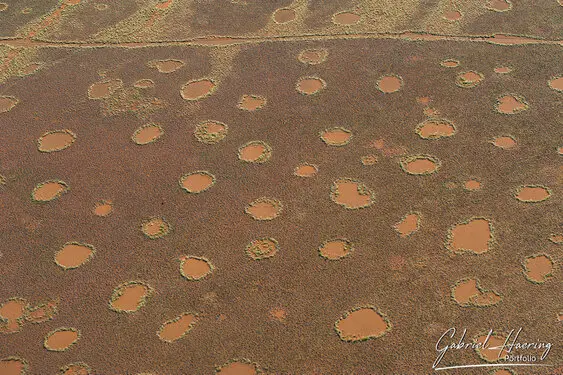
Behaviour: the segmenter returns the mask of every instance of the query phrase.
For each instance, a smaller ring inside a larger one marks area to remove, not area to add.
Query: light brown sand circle
[[[449,68],[454,68],[460,65],[460,61],[453,59],[447,59],[440,62],[440,64],[441,66]]]
[[[216,182],[215,176],[210,173],[206,171],[196,171],[183,175],[180,179],[180,185],[182,189],[189,193],[195,194],[204,192],[213,186]]]
[[[452,122],[448,120],[444,119],[429,119],[417,125],[415,132],[423,139],[439,139],[452,136],[457,132],[456,128]]]
[[[506,66],[501,66],[503,67],[498,67],[494,68],[494,72],[500,74],[507,74],[513,71],[514,70],[510,67]]]
[[[203,78],[194,80],[188,82],[182,86],[180,91],[182,98],[186,100],[193,101],[201,99],[209,96],[217,89],[217,85],[214,81],[210,79]]]
[[[479,355],[482,359],[488,362],[495,362],[499,360],[507,357],[508,353],[508,348],[503,345],[507,339],[494,334],[489,338],[488,344],[486,349],[478,348],[475,349]],[[487,338],[487,334],[479,335],[474,342],[484,344]]]
[[[326,82],[322,79],[318,77],[303,77],[298,80],[296,86],[296,90],[300,93],[304,95],[313,95],[318,93],[322,90],[326,88]]]
[[[428,175],[437,172],[441,165],[440,161],[436,158],[432,156],[428,155],[415,155],[400,159],[400,165],[403,171],[409,174],[416,175]]]
[[[171,230],[171,225],[164,219],[160,217],[152,217],[142,222],[141,226],[141,230],[145,235],[151,239],[155,239],[160,238],[168,234]]]
[[[460,87],[467,88],[472,88],[478,86],[484,79],[484,74],[474,71],[468,71],[464,72],[458,74],[455,81],[456,85]]]
[[[563,90],[563,76],[558,76],[560,77],[555,77],[549,80],[548,82],[548,86],[553,89],[557,91],[562,92]]]
[[[294,175],[295,175],[299,177],[312,177],[318,173],[318,166],[311,164],[307,163],[303,163],[294,168]]]
[[[401,77],[395,74],[391,74],[380,77],[377,83],[377,87],[381,92],[386,93],[391,93],[399,91],[403,86],[403,81]]]
[[[159,125],[152,123],[146,124],[136,129],[131,138],[134,143],[138,145],[144,145],[149,144],[155,142],[163,136],[164,132],[163,128]]]
[[[250,215],[253,219],[258,220],[272,220],[280,215],[282,211],[283,207],[282,203],[278,200],[273,198],[262,197],[255,200],[249,204],[245,208],[245,212]]]
[[[370,206],[374,203],[374,193],[364,184],[357,180],[349,178],[340,178],[332,183],[330,197],[332,201],[348,209],[355,209],[366,208]]]
[[[191,281],[197,281],[202,279],[211,274],[215,268],[207,258],[192,256],[183,256],[181,259],[180,268],[180,272],[182,276]]]
[[[27,361],[21,358],[17,357],[8,357],[6,358],[0,359],[0,374],[7,375],[26,375],[29,367]]]
[[[217,375],[257,375],[259,374],[258,370],[258,366],[256,364],[246,360],[236,360],[219,367],[216,372]]]
[[[3,319],[10,321],[18,320],[23,317],[27,306],[27,303],[25,299],[18,298],[12,298],[0,305],[0,321]]]
[[[300,52],[298,56],[298,60],[304,64],[315,65],[319,64],[327,60],[328,54],[328,50],[324,48],[317,48],[315,49],[307,49]]]
[[[420,215],[416,213],[409,213],[402,218],[399,222],[394,225],[394,229],[401,237],[405,238],[418,231],[420,226]]]
[[[37,184],[32,193],[32,197],[33,201],[38,202],[48,202],[56,199],[69,190],[68,186],[65,182],[56,180],[51,180]]]
[[[528,280],[537,283],[542,283],[546,281],[548,277],[552,274],[554,267],[554,263],[552,259],[546,255],[542,254],[542,255],[531,256],[525,259],[523,264],[525,271],[525,275]]]
[[[80,337],[80,332],[73,328],[67,328],[63,327],[55,330],[47,334],[44,341],[44,346],[47,350],[52,351],[64,351],[68,350],[71,346],[77,342]]]
[[[60,371],[60,375],[90,375],[92,370],[91,369],[87,364],[78,362],[80,363],[72,363],[63,367]]]
[[[151,61],[148,64],[149,67],[153,67],[157,69],[160,73],[171,73],[179,69],[184,66],[185,63],[183,61],[174,59],[169,59],[165,60],[161,60]]]
[[[350,26],[351,25],[357,24],[361,20],[361,16],[352,12],[346,11],[342,12],[340,12],[333,15],[332,20],[332,22],[338,25]]]
[[[73,144],[76,139],[76,135],[70,130],[65,129],[63,130],[55,130],[44,133],[37,141],[39,151],[48,153],[63,150],[69,147]]]
[[[111,214],[113,210],[113,205],[112,201],[108,200],[102,200],[98,202],[97,201],[94,207],[93,212],[96,216],[105,217]]]
[[[509,11],[512,7],[512,2],[509,0],[491,0],[486,4],[486,8],[493,11],[500,12],[504,12]]]
[[[496,136],[491,142],[493,145],[502,149],[514,149],[517,145],[517,143],[515,139],[511,136]]]
[[[499,112],[503,114],[516,114],[523,111],[528,109],[529,106],[524,97],[514,94],[507,94],[500,96],[497,100],[495,104],[495,109]]]
[[[114,290],[111,297],[109,305],[111,310],[118,312],[131,313],[138,311],[145,304],[152,293],[152,288],[147,284],[141,281],[130,281],[119,285]]]
[[[326,144],[330,146],[343,146],[349,143],[352,137],[352,132],[348,129],[340,127],[331,128],[321,131],[320,134],[321,140]]]
[[[95,249],[92,245],[88,244],[81,243],[75,242],[67,242],[55,255],[55,263],[65,270],[77,268],[89,261],[90,261],[95,254]]]
[[[534,203],[541,202],[547,200],[551,196],[551,192],[549,188],[543,186],[537,185],[528,185],[524,186],[518,187],[515,197],[519,201],[527,203]]]
[[[338,260],[343,258],[349,255],[353,250],[353,244],[349,240],[343,239],[330,239],[321,244],[318,250],[320,256],[326,259],[331,260]]]
[[[243,161],[251,163],[265,163],[271,158],[272,154],[272,149],[269,145],[264,142],[260,141],[250,141],[238,148],[238,158]]]
[[[9,111],[13,108],[19,103],[18,99],[12,96],[0,96],[0,113],[8,112]]]
[[[295,20],[297,15],[296,16],[296,12],[292,9],[286,8],[279,8],[274,12],[272,16],[274,21],[279,24],[282,24],[290,22]]]
[[[469,179],[471,180],[467,180],[464,184],[464,189],[470,191],[474,191],[482,189],[482,183],[477,180],[473,179]]]
[[[179,316],[164,323],[163,324],[157,333],[158,337],[163,341],[171,343],[176,341],[185,336],[193,327],[196,322],[196,315],[191,313],[184,313]]]
[[[450,251],[457,253],[470,252],[476,254],[481,254],[490,250],[491,243],[493,239],[492,232],[492,224],[487,220],[483,218],[473,218],[457,224],[448,230],[447,246]]]
[[[134,87],[143,89],[147,88],[151,88],[155,86],[155,84],[153,80],[149,79],[140,79],[134,83]]]
[[[287,316],[287,312],[284,308],[280,307],[275,307],[269,310],[269,319],[275,321],[277,321],[283,323],[286,321]]]
[[[335,328],[342,341],[354,342],[366,340],[383,336],[391,329],[391,325],[387,318],[374,307],[369,306],[356,308],[348,312],[335,323]]]
[[[239,100],[237,106],[239,109],[252,112],[261,109],[266,105],[267,101],[265,97],[259,95],[249,94],[243,94]]]
[[[225,138],[227,134],[228,130],[228,126],[221,122],[209,120],[199,123],[195,128],[194,135],[198,141],[207,144],[214,144],[219,142]]]
[[[470,305],[470,299],[477,296],[481,293],[478,288],[477,279],[465,279],[457,282],[452,290],[452,296],[455,302],[462,306]]]
[[[273,238],[262,238],[251,241],[246,247],[246,254],[251,258],[255,260],[265,259],[272,257],[277,253],[279,249],[279,245],[278,241]]]
[[[106,80],[98,82],[93,83],[88,90],[88,97],[95,100],[102,99],[106,98],[110,96],[117,90],[123,86],[122,80],[118,79],[109,79],[111,80]]]
[[[444,12],[443,17],[445,19],[449,21],[457,21],[461,19],[462,17],[462,13],[456,10],[448,10]]]

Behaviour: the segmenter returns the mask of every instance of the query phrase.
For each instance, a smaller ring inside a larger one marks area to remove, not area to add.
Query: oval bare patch
[[[458,254],[466,252],[477,254],[482,254],[490,250],[493,240],[493,229],[492,225],[487,219],[478,217],[476,218],[472,218],[466,221],[458,223],[448,230],[446,246],[451,252]]]
[[[335,329],[341,340],[349,342],[356,342],[381,337],[391,330],[391,324],[387,318],[374,307],[370,306],[364,307],[357,307],[345,313],[335,324]]]
[[[332,22],[338,25],[350,26],[351,25],[357,24],[361,20],[361,16],[357,14],[347,11],[343,11],[345,12],[341,12],[334,14],[332,18]]]
[[[206,171],[196,171],[183,175],[180,179],[180,187],[189,193],[195,194],[203,192],[207,190],[213,186],[216,181],[215,176],[210,173]]]
[[[525,275],[528,280],[534,283],[545,283],[552,274],[554,267],[554,262],[549,256],[544,254],[539,254],[541,255],[536,255],[527,257],[523,262],[524,270]]]
[[[56,264],[65,270],[77,268],[84,264],[92,259],[96,252],[94,246],[87,244],[76,242],[67,242],[55,255],[55,260]]]
[[[259,95],[249,94],[244,94],[240,99],[237,105],[239,109],[252,112],[261,109],[266,105],[267,101],[265,97]]]
[[[344,239],[330,239],[321,244],[318,250],[320,256],[326,259],[331,260],[338,260],[343,258],[349,255],[353,250],[353,245],[351,241]]]
[[[148,299],[154,291],[147,283],[140,281],[130,281],[121,284],[114,289],[110,299],[109,306],[111,310],[122,313],[132,313],[138,311],[141,307],[145,305]]]
[[[155,60],[148,62],[148,66],[152,68],[156,68],[160,73],[171,73],[179,69],[185,65],[185,63],[181,60],[171,59],[167,59],[165,60]]]
[[[202,279],[211,274],[215,268],[208,259],[202,257],[190,256],[184,256],[180,258],[180,272],[182,276],[191,281],[197,281]]]
[[[548,86],[553,89],[557,91],[562,92],[563,90],[563,77],[561,76],[557,77],[555,77],[549,80],[548,82]]]
[[[152,217],[142,222],[141,227],[142,232],[151,239],[155,239],[160,238],[168,234],[171,230],[171,226],[164,218],[158,217]]]
[[[275,22],[279,24],[284,24],[295,20],[297,16],[295,11],[293,9],[285,8],[279,8],[273,13],[272,17],[274,21]]]
[[[303,163],[294,168],[294,175],[301,177],[312,177],[318,173],[318,166],[308,163]]]
[[[377,87],[381,92],[386,93],[391,93],[399,91],[403,86],[403,81],[401,77],[395,74],[391,74],[380,77],[377,82]]]
[[[113,210],[113,205],[112,201],[108,200],[103,200],[98,202],[97,202],[94,207],[93,212],[96,216],[105,217],[111,214]]]
[[[551,192],[549,188],[543,186],[537,185],[525,185],[527,186],[522,186],[518,188],[515,194],[515,198],[521,202],[530,203],[534,203],[541,202],[546,200],[551,197]]]
[[[320,132],[320,137],[324,143],[330,146],[343,146],[349,143],[352,137],[352,131],[342,127],[333,127]]]
[[[401,220],[393,226],[395,230],[401,237],[405,238],[418,231],[420,227],[420,215],[416,213],[409,213],[404,216]]]
[[[457,86],[464,88],[472,88],[478,86],[484,79],[484,74],[474,71],[463,72],[458,74],[455,82]]]
[[[0,359],[0,373],[6,375],[26,375],[29,368],[28,362],[22,358],[12,356]]]
[[[272,257],[277,253],[279,249],[279,245],[278,241],[273,238],[262,238],[251,241],[246,247],[246,254],[253,259],[256,260],[264,259]]]
[[[151,88],[155,86],[155,84],[153,80],[149,79],[142,79],[140,80],[139,80],[134,83],[134,87],[143,89],[147,88]]]
[[[481,358],[487,362],[496,362],[507,357],[508,356],[507,347],[505,346],[506,338],[501,336],[497,334],[493,334],[489,336],[488,334],[483,334],[474,339],[475,343],[482,344],[474,347],[480,358]],[[488,340],[488,344],[485,348],[481,348],[484,346],[486,340]]]
[[[193,101],[201,99],[209,96],[217,89],[217,85],[214,81],[210,79],[203,78],[199,79],[190,81],[183,85],[180,91],[182,98],[186,100]]]
[[[512,2],[509,0],[490,0],[485,6],[487,9],[498,12],[504,12],[509,11],[512,7]]]
[[[182,338],[192,329],[196,322],[197,314],[188,313],[184,313],[179,316],[175,318],[165,322],[160,328],[157,334],[160,339],[166,342],[172,343]]]
[[[281,201],[273,198],[262,197],[255,200],[245,207],[245,213],[249,214],[253,219],[258,220],[272,220],[280,215],[283,207]]]
[[[70,130],[65,129],[63,130],[55,130],[44,133],[37,141],[38,145],[38,150],[41,152],[52,152],[64,150],[72,145],[76,139],[76,135]]]
[[[499,112],[503,114],[516,114],[523,111],[528,110],[529,106],[524,97],[514,94],[505,94],[498,98],[495,104],[495,109]]]
[[[90,375],[92,370],[91,369],[86,363],[78,362],[76,363],[72,363],[63,367],[60,371],[60,375]]]
[[[409,174],[414,175],[429,175],[437,172],[441,165],[441,162],[435,157],[428,155],[412,155],[404,158],[400,160],[400,165],[403,171]]]
[[[136,129],[131,138],[134,143],[138,145],[144,145],[156,142],[159,139],[164,135],[164,131],[161,126],[153,123],[143,125]]]
[[[491,142],[493,145],[502,149],[514,149],[517,145],[517,143],[513,136],[496,136]]]
[[[315,49],[307,49],[300,52],[298,56],[298,60],[304,64],[315,65],[319,64],[327,60],[328,54],[328,50],[324,48],[317,48]]]
[[[456,128],[452,122],[448,120],[444,119],[429,119],[417,125],[415,131],[421,138],[425,139],[429,139],[433,140],[452,136],[457,132]]]
[[[69,190],[68,186],[65,182],[58,180],[50,180],[38,184],[34,189],[32,193],[32,200],[36,202],[48,202],[56,199]]]
[[[272,153],[272,149],[269,145],[264,142],[260,141],[250,141],[238,148],[238,158],[243,161],[253,163],[263,163],[268,161],[271,157]]]
[[[332,201],[348,209],[358,209],[370,207],[374,202],[374,193],[364,184],[357,180],[349,178],[341,178],[335,181],[334,181],[331,187],[330,197]]]
[[[259,368],[257,364],[245,359],[231,361],[226,364],[217,367],[216,371],[216,375],[257,375],[261,373]]]
[[[312,95],[316,94],[322,90],[326,88],[326,82],[322,79],[318,77],[303,77],[298,80],[296,86],[296,90],[300,93],[304,95]]]
[[[447,59],[440,62],[440,64],[441,66],[449,68],[454,68],[459,66],[460,65],[460,61],[453,59]]]
[[[62,327],[50,332],[46,336],[44,340],[44,346],[47,350],[52,351],[64,351],[68,350],[71,346],[77,342],[80,337],[80,333],[77,329],[71,328]]]

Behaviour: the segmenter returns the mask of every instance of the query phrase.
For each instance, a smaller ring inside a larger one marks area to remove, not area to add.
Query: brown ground
[[[557,0],[515,1],[505,13],[486,9],[487,1],[267,1],[106,1],[69,0],[32,2],[3,0],[8,6],[0,16],[0,122],[0,375],[24,374],[214,374],[431,374],[439,337],[450,327],[469,329],[466,341],[483,339],[489,329],[495,329],[494,345],[512,329],[524,328],[518,341],[555,343],[545,363],[555,367],[514,367],[517,374],[554,374],[561,370],[561,259],[562,229],[560,213],[563,189],[561,98],[561,6]],[[448,351],[440,365],[487,364],[495,349],[477,350]],[[235,45],[211,46],[191,39],[211,36],[240,38]],[[497,45],[494,33],[523,35],[516,45]],[[496,367],[437,372],[453,374],[490,374]]]

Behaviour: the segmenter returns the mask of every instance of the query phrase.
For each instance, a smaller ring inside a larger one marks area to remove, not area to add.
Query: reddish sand
[[[164,132],[161,126],[154,124],[147,124],[142,126],[135,130],[132,137],[133,142],[139,145],[144,145],[152,143],[161,138]]]
[[[491,374],[494,375],[515,375],[514,373],[507,369],[498,369],[500,370],[496,370]]]
[[[445,12],[443,16],[446,20],[453,21],[457,21],[461,19],[462,17],[462,13],[458,11],[454,10],[449,10]]]
[[[338,13],[333,16],[333,22],[340,25],[353,25],[357,23],[361,20],[361,16],[351,12],[340,12],[342,13]]]
[[[260,198],[250,203],[245,209],[245,212],[250,215],[256,220],[271,220],[279,216],[282,210],[282,205],[280,201],[276,199],[266,198]]]
[[[492,144],[500,148],[505,149],[512,149],[516,147],[517,146],[517,142],[516,141],[513,137],[509,136],[498,136],[500,137],[495,137],[492,142]]]
[[[484,78],[483,74],[473,71],[469,71],[461,73],[456,77],[456,84],[461,87],[468,88],[472,88],[477,86],[482,82]]]
[[[180,269],[182,276],[189,280],[196,281],[202,279],[211,274],[214,268],[212,264],[208,260],[204,258],[194,257],[192,256],[182,257],[181,262]]]
[[[324,258],[331,260],[336,260],[340,259],[349,255],[352,250],[352,245],[349,241],[340,239],[333,240],[327,241],[320,246],[319,251],[320,255]]]
[[[466,190],[473,191],[480,190],[482,187],[482,183],[476,180],[472,180],[474,179],[470,180],[469,180],[464,183],[464,187]]]
[[[248,363],[236,361],[220,367],[222,368],[215,373],[218,375],[258,375],[258,373],[255,365],[251,363]]]
[[[440,64],[445,67],[452,68],[456,67],[460,65],[460,62],[457,60],[451,59],[448,59],[441,61]]]
[[[317,93],[326,87],[326,82],[320,78],[314,77],[307,77],[299,79],[296,86],[297,91],[304,95],[312,95]]]
[[[64,182],[60,181],[47,181],[37,185],[32,193],[32,198],[36,201],[43,202],[47,202],[56,199],[68,190],[68,186]]]
[[[0,307],[0,318],[8,320],[17,320],[22,318],[24,314],[27,303],[25,300],[16,298],[3,303]]]
[[[488,341],[486,348],[483,349],[479,348],[475,350],[479,353],[481,358],[488,362],[495,362],[508,356],[507,347],[503,347],[505,340],[503,337],[491,336]],[[487,337],[487,333],[476,338],[475,342],[478,343],[484,344]]]
[[[373,308],[366,307],[368,308],[361,308],[350,311],[338,321],[336,322],[335,327],[341,339],[345,341],[361,341],[366,339],[379,337],[385,334],[390,328],[389,323]]]
[[[305,164],[298,165],[294,170],[294,175],[301,177],[312,177],[318,173],[318,167],[315,165],[304,163]]]
[[[251,241],[246,248],[246,252],[248,256],[255,260],[263,259],[272,257],[278,252],[279,248],[279,244],[275,239],[271,238],[262,238]]]
[[[530,280],[537,283],[542,283],[546,281],[548,277],[552,274],[554,266],[553,261],[548,257],[544,255],[539,255],[526,258],[524,265],[526,273],[526,277]]]
[[[269,316],[270,320],[279,321],[277,322],[283,323],[286,321],[287,317],[287,312],[284,308],[278,307],[274,308],[271,308],[269,312]]]
[[[42,323],[51,320],[57,313],[57,307],[58,301],[50,301],[45,303],[44,303],[37,306],[28,308],[25,313],[25,317],[26,321],[33,323]]]
[[[384,93],[391,93],[399,91],[402,88],[403,84],[402,78],[398,76],[394,75],[387,75],[382,77],[378,79],[377,85],[378,89]]]
[[[55,261],[58,265],[64,269],[71,269],[76,268],[82,265],[91,259],[94,255],[94,250],[91,245],[75,243],[66,243],[55,255]]]
[[[85,364],[81,363],[74,363],[68,365],[61,369],[60,375],[91,375],[91,371],[89,366]]]
[[[250,111],[255,111],[262,108],[266,105],[266,98],[258,95],[250,95],[244,94],[240,99],[238,104],[238,108],[243,110]]]
[[[491,0],[487,3],[486,7],[490,9],[498,12],[502,12],[510,10],[512,8],[512,4],[511,1],[507,0]]]
[[[0,96],[0,113],[7,112],[11,110],[13,108],[18,104],[18,99],[14,98],[15,97]]]
[[[549,238],[550,241],[557,244],[563,244],[563,234],[551,234]]]
[[[212,94],[215,90],[217,86],[212,80],[206,79],[201,79],[188,82],[182,86],[180,93],[183,99],[192,101],[201,99],[206,97]]]
[[[309,49],[301,51],[298,56],[298,60],[305,64],[316,65],[326,61],[328,54],[328,50],[323,48],[317,49]]]
[[[79,333],[77,330],[70,328],[60,328],[54,331],[53,331],[46,336],[44,341],[44,345],[47,350],[54,351],[64,351],[70,348],[74,344],[78,341],[79,337]]]
[[[563,77],[557,77],[550,80],[549,79],[548,85],[553,89],[559,91],[563,91]]]
[[[273,14],[273,18],[276,23],[278,23],[282,24],[290,22],[296,19],[296,14],[294,10],[285,8],[281,8],[276,10]]]
[[[420,137],[424,139],[438,139],[452,136],[456,133],[456,129],[454,125],[450,121],[443,119],[430,119],[432,120],[427,120],[417,126],[415,130]]]
[[[94,83],[90,86],[88,91],[88,95],[90,99],[101,99],[106,98],[113,94],[116,90],[122,87],[123,83],[120,79],[114,79],[112,80],[107,80],[99,82]]]
[[[480,218],[474,218],[465,223],[461,223],[454,226],[450,231],[450,236],[448,239],[448,243],[451,250],[455,253],[459,253],[467,251],[477,254],[488,252],[492,238],[491,225],[487,220]]]
[[[22,359],[14,357],[7,357],[9,358],[0,359],[0,374],[5,375],[26,375],[27,363]]]
[[[140,309],[149,295],[151,291],[150,287],[148,285],[136,282],[131,283],[124,283],[114,289],[110,302],[110,306],[112,310],[119,312],[131,313]]]
[[[510,67],[506,67],[506,66],[504,67],[498,67],[494,68],[494,72],[500,74],[507,74],[511,72],[512,72],[513,69]]]
[[[154,65],[160,73],[171,73],[179,69],[184,66],[185,63],[183,61],[179,60],[167,59],[169,60],[160,60],[153,62]]]
[[[478,288],[477,279],[469,279],[458,283],[453,289],[452,295],[454,299],[457,303],[461,305],[465,305],[469,304],[472,298],[480,295],[481,293]]]
[[[272,151],[270,146],[265,143],[261,141],[251,141],[240,147],[238,151],[238,155],[239,159],[246,162],[259,163],[263,163],[269,160],[271,156]]]
[[[38,150],[42,152],[52,152],[64,150],[72,145],[76,138],[76,135],[72,131],[68,130],[54,130],[56,131],[51,131],[44,134],[38,139]]]
[[[530,203],[534,203],[543,201],[548,199],[551,195],[550,191],[546,188],[541,186],[535,186],[529,185],[531,186],[524,186],[519,188],[515,196],[519,201]]]
[[[501,301],[502,298],[495,292],[493,291],[486,291],[477,296],[471,298],[471,301],[474,305],[484,307],[491,306],[496,304]]]
[[[166,235],[170,232],[170,225],[162,218],[154,217],[147,220],[142,223],[141,228],[142,232],[148,237],[152,239],[160,238]]]
[[[433,157],[421,155],[418,155],[405,158],[401,160],[401,166],[404,171],[410,174],[417,175],[426,175],[431,174],[437,171],[440,166],[438,160]]]
[[[420,218],[418,214],[412,213],[404,216],[402,220],[394,225],[394,229],[398,232],[401,237],[407,237],[419,230]]]
[[[528,105],[524,98],[520,96],[514,95],[504,95],[497,100],[495,107],[500,113],[507,114],[515,114],[523,111],[528,109]]]
[[[196,321],[196,316],[193,314],[185,313],[174,319],[168,321],[164,323],[158,332],[158,337],[162,340],[168,342],[174,342],[180,339],[192,329],[194,324]]]
[[[348,144],[352,137],[352,132],[347,129],[339,127],[323,130],[320,135],[322,140],[328,145],[333,146],[342,146]]]
[[[331,188],[330,198],[336,203],[343,206],[348,209],[356,209],[370,207],[373,203],[373,193],[362,183],[358,181],[344,178],[345,179],[340,179],[334,182]]]
[[[110,201],[106,200],[102,200],[102,201],[96,203],[94,207],[93,212],[96,216],[105,217],[109,215],[113,210],[113,203]]]
[[[197,171],[183,176],[180,180],[181,187],[185,190],[190,193],[200,193],[205,191],[209,189],[215,182],[215,177],[211,174],[205,171]]]

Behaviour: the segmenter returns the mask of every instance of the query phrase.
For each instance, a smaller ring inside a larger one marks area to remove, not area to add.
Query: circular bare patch
[[[55,130],[44,133],[37,141],[39,151],[48,153],[63,150],[69,147],[74,143],[76,139],[76,135],[71,131],[67,129],[61,130]]]
[[[195,130],[194,135],[198,141],[207,144],[214,144],[219,142],[225,138],[227,134],[228,130],[228,126],[222,122],[207,120],[197,125]]]
[[[321,131],[319,134],[321,138],[324,143],[330,146],[343,146],[349,143],[352,138],[352,134],[351,130],[341,127],[334,127]]]
[[[191,281],[198,281],[204,278],[209,275],[213,272],[215,268],[208,259],[202,257],[190,256],[184,256],[179,260],[181,260],[180,267],[180,272],[182,276]]]
[[[464,189],[470,191],[474,191],[482,189],[482,183],[479,181],[475,179],[469,179],[471,180],[467,180],[464,184]]]
[[[112,213],[113,209],[113,205],[112,201],[108,200],[104,200],[97,202],[94,207],[93,212],[96,216],[104,217],[109,215]]]
[[[474,71],[467,71],[458,74],[455,82],[457,86],[464,88],[472,88],[478,86],[484,79],[484,74]]]
[[[512,149],[516,148],[517,144],[517,143],[514,137],[510,136],[497,136],[491,141],[489,142],[493,144],[493,145],[502,149]]]
[[[300,52],[298,56],[298,60],[304,64],[315,65],[319,64],[327,60],[328,54],[328,50],[324,48],[316,48],[314,49],[307,49]]]
[[[437,172],[441,165],[441,162],[435,157],[428,155],[414,155],[400,159],[400,165],[403,171],[409,174],[414,175],[429,175]]]
[[[332,239],[328,240],[321,244],[318,250],[321,257],[330,260],[339,260],[349,255],[353,250],[353,246],[352,242],[346,239]]]
[[[333,15],[332,20],[333,23],[339,25],[348,26],[356,24],[360,22],[361,18],[361,16],[352,12],[348,11],[342,11],[344,12],[340,12]]]
[[[67,365],[60,369],[59,375],[91,375],[92,371],[92,370],[86,363],[80,362],[75,362],[77,363],[72,363],[68,365]]]
[[[76,242],[69,242],[64,244],[62,248],[55,254],[55,263],[59,266],[65,270],[77,268],[91,260],[95,256],[96,251],[93,245]]]
[[[0,96],[0,113],[4,113],[9,111],[15,107],[19,102],[20,101],[16,98],[12,96]]]
[[[153,123],[143,125],[136,129],[131,138],[134,143],[138,145],[144,145],[156,142],[159,139],[164,135],[164,131],[161,126]]]
[[[377,87],[381,92],[386,93],[391,93],[399,91],[404,85],[403,81],[401,77],[395,74],[390,74],[382,76],[378,79],[377,83]]]
[[[139,80],[134,83],[134,87],[143,89],[147,88],[151,88],[155,86],[155,84],[153,80],[149,79],[142,79],[140,80]]]
[[[7,375],[27,375],[29,368],[28,362],[24,359],[19,357],[11,356],[4,358],[0,359],[0,373]]]
[[[514,196],[518,200],[525,203],[535,203],[544,201],[548,199],[551,195],[551,190],[545,186],[537,185],[526,185],[524,186],[520,186],[517,190]]]
[[[273,198],[262,197],[255,200],[245,207],[245,213],[249,214],[253,219],[258,220],[272,220],[280,215],[282,211],[283,207],[281,201]]]
[[[332,201],[348,209],[358,209],[370,207],[374,202],[374,193],[364,184],[357,180],[349,178],[341,178],[335,181],[334,181],[331,187],[330,197]]]
[[[77,329],[73,328],[61,327],[47,334],[44,340],[44,346],[47,350],[52,351],[58,351],[62,352],[67,350],[78,341],[80,337],[80,333]]]
[[[512,2],[509,0],[490,0],[484,7],[492,11],[499,12],[504,12],[508,11],[512,9]]]
[[[166,321],[160,328],[157,333],[157,336],[162,340],[166,342],[172,343],[182,338],[192,329],[196,322],[197,314],[189,313],[184,313],[179,316],[173,319]]]
[[[420,229],[420,225],[421,215],[413,212],[414,213],[409,213],[405,215],[402,219],[393,226],[395,230],[401,237],[405,238],[416,232]]]
[[[155,239],[160,238],[170,233],[171,229],[171,225],[163,218],[159,217],[152,217],[142,222],[141,229],[144,235],[151,239]]]
[[[475,254],[482,254],[490,250],[494,240],[493,237],[493,227],[489,220],[479,217],[475,217],[456,224],[448,230],[446,242],[446,248],[455,254],[459,254],[467,252]]]
[[[68,185],[64,182],[59,180],[50,180],[37,184],[32,193],[32,200],[35,202],[48,202],[59,198],[62,194],[66,193],[69,189]]]
[[[160,73],[171,73],[179,69],[185,65],[184,61],[180,60],[172,59],[167,59],[165,60],[156,60],[150,61],[147,65],[152,68],[156,68]]]
[[[114,289],[110,299],[109,306],[111,310],[122,313],[132,313],[137,311],[146,304],[147,300],[152,295],[153,290],[147,283],[140,281],[130,281],[121,284]]]
[[[293,9],[285,8],[279,8],[273,13],[272,17],[275,23],[282,24],[284,24],[295,20],[297,16],[295,11]]]
[[[457,130],[455,126],[451,121],[444,119],[429,119],[417,125],[415,131],[421,138],[425,139],[429,139],[433,140],[452,136],[456,134]]]
[[[312,77],[301,77],[298,81],[296,85],[296,90],[300,93],[304,95],[313,95],[318,93],[322,90],[326,88],[326,83],[323,79],[319,77],[315,77],[311,76]]]
[[[294,172],[293,174],[300,177],[312,177],[318,173],[318,166],[308,163],[303,163],[294,168]]]
[[[560,92],[563,92],[563,76],[552,77],[548,82],[548,86],[553,89]]]
[[[180,92],[183,99],[191,101],[202,99],[211,95],[217,88],[217,85],[212,79],[202,78],[200,79],[192,80],[188,82],[182,86]]]
[[[528,110],[529,106],[524,97],[516,94],[504,94],[498,98],[495,104],[495,110],[503,114],[516,114],[523,111]]]
[[[251,163],[262,163],[267,162],[271,158],[272,154],[272,149],[269,145],[264,142],[260,141],[250,141],[238,148],[238,158],[243,161]]]
[[[461,12],[457,10],[448,10],[444,12],[443,17],[445,19],[449,21],[459,21],[462,17],[463,16]]]
[[[215,176],[210,173],[206,171],[196,171],[183,175],[180,179],[180,184],[181,188],[190,193],[194,194],[203,192],[207,190],[215,184],[216,180]]]
[[[259,260],[268,258],[272,257],[277,253],[279,249],[279,245],[278,241],[273,238],[261,238],[251,241],[246,247],[246,254],[250,257],[255,260]]]
[[[335,322],[335,329],[341,340],[348,342],[356,342],[381,337],[391,330],[391,324],[386,316],[380,312],[373,306],[359,306],[347,312],[339,319]]]
[[[221,366],[216,366],[216,375],[257,375],[262,373],[258,365],[259,364],[254,363],[247,359],[235,359],[237,360],[232,360],[225,364]]]
[[[255,111],[261,109],[266,105],[267,101],[265,97],[259,95],[249,94],[244,94],[240,99],[237,105],[238,108],[242,110],[251,111],[249,112]]]

